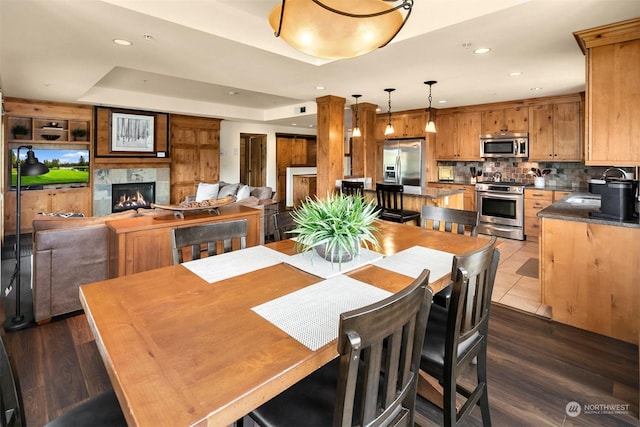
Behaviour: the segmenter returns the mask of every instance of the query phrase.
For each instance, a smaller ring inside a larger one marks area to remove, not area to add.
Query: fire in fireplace
[[[144,208],[148,209],[151,208],[151,204],[155,202],[155,182],[144,182],[141,183],[112,184],[112,212],[119,212],[132,209]]]

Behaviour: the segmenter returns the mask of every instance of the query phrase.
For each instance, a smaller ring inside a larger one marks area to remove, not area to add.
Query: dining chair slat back
[[[179,264],[184,262],[184,258],[183,249],[190,248],[191,260],[201,259],[202,253],[212,256],[236,249],[242,249],[246,248],[246,240],[248,231],[247,220],[238,220],[196,225],[188,227],[176,228],[172,230],[172,243],[174,264]]]
[[[420,225],[420,212],[404,209],[403,198],[404,189],[403,185],[376,183],[376,198],[380,219],[396,222],[403,223],[411,221],[415,221],[416,225]]]
[[[465,234],[465,228],[469,226],[470,236],[477,236],[477,229],[479,221],[479,215],[478,211],[465,210],[434,206],[423,205],[421,209],[421,226],[428,229],[431,224],[431,229],[435,230]]]
[[[341,180],[341,191],[344,195],[351,196],[357,196],[362,197],[364,193],[364,182],[360,181],[355,181]]]
[[[420,365],[422,370],[437,380],[443,386],[443,397],[444,425],[449,426],[458,425],[471,411],[478,404],[481,410],[483,425],[487,426],[491,425],[487,387],[487,336],[492,292],[501,252],[495,247],[497,238],[493,236],[487,245],[475,251],[455,256],[452,268],[452,289],[451,300],[448,308],[444,308],[436,304],[432,304]],[[473,389],[461,385],[458,377],[475,361],[476,383]],[[467,399],[458,409],[456,399],[457,392]]]
[[[418,369],[432,295],[428,286],[429,270],[424,270],[419,277],[403,290],[371,305],[340,314],[338,348],[340,356],[252,412],[250,416],[261,426],[289,426],[293,425],[344,426],[360,425],[381,426],[413,426],[417,389]]]

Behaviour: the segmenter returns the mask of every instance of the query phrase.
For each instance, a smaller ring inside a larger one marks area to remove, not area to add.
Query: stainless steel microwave
[[[481,157],[490,158],[528,158],[529,144],[528,133],[502,133],[498,134],[480,135],[480,153]]]

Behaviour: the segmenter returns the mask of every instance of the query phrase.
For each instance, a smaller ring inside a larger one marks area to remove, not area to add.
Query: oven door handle
[[[481,197],[489,198],[493,198],[505,200],[515,200],[524,199],[523,194],[515,193],[503,193],[493,192],[477,191],[477,196]]]
[[[492,223],[491,225],[491,229],[497,231],[512,232],[514,231],[514,227],[501,227],[496,225]]]
[[[513,144],[513,155],[516,156],[519,154],[519,144],[517,139],[514,139]]]

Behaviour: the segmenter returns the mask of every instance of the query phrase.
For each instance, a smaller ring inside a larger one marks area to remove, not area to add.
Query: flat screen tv
[[[21,176],[21,187],[24,189],[34,189],[54,186],[59,185],[88,183],[90,179],[89,176],[89,149],[45,149],[33,148],[35,157],[49,168],[49,172],[45,174],[37,176]],[[17,174],[16,163],[17,149],[10,149],[11,188],[15,189],[17,181]],[[27,155],[27,149],[20,149],[20,161],[23,163]]]

